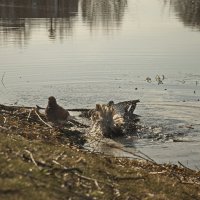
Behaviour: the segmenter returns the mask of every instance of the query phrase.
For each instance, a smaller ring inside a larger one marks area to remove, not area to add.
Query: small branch
[[[41,122],[48,126],[49,128],[53,128],[50,124],[46,123],[39,115],[35,109],[35,114],[37,115]]]
[[[38,167],[45,168],[52,172],[56,172],[67,173],[71,172],[72,173],[78,175],[78,173],[82,173],[82,170],[78,168],[72,167],[74,168],[68,168],[57,162],[58,161],[53,160],[53,163],[58,165],[62,167],[62,168],[55,167],[51,164],[48,164],[43,161],[34,160],[33,156],[31,152],[27,150],[24,151],[30,155],[28,156],[24,154],[23,155],[23,159],[26,161],[31,161]]]
[[[15,111],[19,109],[23,109],[21,108],[26,109],[36,109],[33,107],[19,106],[8,106],[1,104],[0,105],[0,109],[8,111]]]
[[[2,117],[4,118],[4,125],[6,123],[7,119],[6,117]]]
[[[62,167],[65,172],[78,171],[76,172],[82,173],[82,171],[78,168],[73,168],[75,167],[71,168],[68,168],[65,166],[61,164],[55,160],[51,161],[55,164],[56,164]]]
[[[30,116],[33,110],[34,109],[31,109],[28,115],[27,120],[28,122],[30,117]]]
[[[97,180],[92,178],[88,177],[75,173],[74,174],[80,178],[82,178],[82,179],[94,182],[94,183],[98,190],[99,189],[100,190],[102,188],[100,188],[98,183]]]
[[[91,109],[84,108],[80,108],[74,109],[76,108],[70,108],[72,109],[67,109],[68,111],[81,112],[87,112],[91,110]],[[39,110],[43,110],[46,109],[40,106],[36,105],[36,108]]]
[[[143,179],[144,181],[145,178],[141,176],[136,177],[138,176],[132,177],[121,177],[120,177],[115,176],[110,178],[113,178],[115,180],[139,180]]]
[[[137,154],[133,152],[126,150],[121,147],[117,146],[109,146],[112,148],[118,149],[124,152],[132,155],[136,157],[137,158],[139,158],[146,161],[150,162],[154,164],[157,164],[155,161],[145,154],[140,151],[137,152],[143,155],[143,156]],[[108,145],[109,147],[108,143],[104,142],[101,142]]]
[[[39,167],[38,166],[36,162],[33,157],[32,153],[30,151],[26,150],[24,151],[27,152],[29,155],[31,159],[31,160],[35,165],[35,166]]]
[[[46,109],[37,105],[36,106],[37,110],[43,110]]]
[[[120,150],[133,156],[152,163],[158,165],[156,162],[157,161],[155,161],[147,155],[140,151],[136,151],[142,155],[139,155],[133,152],[127,150],[122,147],[110,144],[108,142],[104,141],[103,142],[103,137],[96,138],[96,136],[92,136],[90,133],[90,138],[93,139],[92,141],[88,143],[90,145],[96,142],[98,143],[94,145],[97,147],[93,149],[91,152],[92,152],[96,151],[94,150],[98,147],[99,143],[105,144],[109,147],[111,148]],[[124,157],[128,157],[130,156],[126,156]],[[118,158],[117,155],[116,158]]]
[[[9,110],[16,110],[21,108],[28,109],[32,109],[43,110],[46,109],[37,105],[35,106],[37,107],[25,106],[8,106],[0,104],[0,108],[6,109]],[[66,109],[69,111],[80,112],[84,112],[84,111],[86,112],[92,110],[90,109],[84,108],[74,109],[76,108],[72,108],[70,109]]]
[[[199,182],[189,181],[191,182],[187,181],[184,181],[180,178],[182,177],[180,177],[175,173],[172,171],[171,174],[178,179],[178,180],[181,184],[185,184],[194,185],[195,184],[196,185],[200,185],[200,183]]]
[[[178,160],[178,164],[182,166],[184,168],[189,170],[193,170],[189,168],[184,165],[179,161]]]
[[[7,130],[9,129],[2,126],[0,126],[0,129]]]
[[[2,76],[1,82],[4,87],[5,88],[6,88],[4,83],[5,71]]]
[[[144,153],[140,151],[138,152],[143,155],[147,158],[154,163],[156,163],[156,161],[155,161],[147,155]]]
[[[147,172],[152,175],[163,174],[167,173],[167,171],[165,169],[164,171],[156,172]]]

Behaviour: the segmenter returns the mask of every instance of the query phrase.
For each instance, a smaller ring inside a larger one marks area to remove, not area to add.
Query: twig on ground
[[[50,124],[46,123],[39,115],[35,109],[35,114],[37,115],[41,122],[48,126],[49,128],[53,128]]]
[[[151,159],[149,159],[149,157],[146,158],[135,153],[125,150],[121,148],[117,148],[124,152],[128,153],[134,156],[143,160],[145,160],[154,164],[158,164],[156,162]],[[140,151],[139,153],[141,153]],[[145,155],[144,153],[143,155]]]
[[[68,168],[65,166],[61,164],[55,160],[51,161],[55,164],[59,165],[60,166],[64,169],[65,172],[76,171],[80,173],[82,173],[82,171],[78,168],[72,167],[74,168]]]
[[[28,122],[30,117],[30,116],[32,112],[34,109],[31,109],[28,115],[27,120]]]
[[[165,170],[164,171],[156,172],[149,172],[149,174],[154,175],[160,174],[164,174],[168,172]]]
[[[100,188],[98,183],[97,180],[92,178],[88,177],[75,173],[74,174],[78,177],[84,179],[84,180],[93,181],[95,185],[97,188],[98,189],[100,190],[102,188]]]
[[[6,123],[7,119],[6,117],[2,117],[4,118],[4,125]]]
[[[144,179],[142,180],[146,179],[142,176],[126,177],[122,177],[114,176],[115,177],[111,177],[115,180],[139,180]]]
[[[73,168],[68,168],[57,162],[58,161],[53,160],[53,163],[58,165],[62,167],[62,168],[55,167],[51,164],[48,164],[43,161],[39,161],[34,159],[32,153],[30,151],[26,150],[25,151],[30,155],[28,156],[24,154],[23,155],[23,159],[25,159],[25,161],[31,161],[40,169],[41,167],[41,169],[45,168],[52,172],[56,172],[67,173],[71,172],[72,173],[78,175],[78,173],[82,173],[82,170],[78,168],[72,167]]]
[[[191,182],[187,181],[184,181],[180,178],[182,177],[180,177],[175,173],[172,171],[171,174],[178,179],[178,180],[181,184],[185,184],[194,185],[192,184],[200,185],[200,183],[199,182],[189,181]]]
[[[33,157],[32,153],[30,151],[26,150],[23,150],[29,154],[31,160],[35,165],[35,166],[39,167],[38,166],[36,162]]]
[[[43,110],[46,108],[41,107],[37,105],[36,104],[36,109],[35,107],[27,106],[15,106],[17,105],[13,106],[8,106],[0,104],[0,107],[4,109],[11,110],[11,111],[16,110],[21,108],[28,109],[32,109]],[[89,111],[92,109],[83,108],[77,109],[71,108],[73,109],[66,109],[69,111],[80,112]]]
[[[61,156],[63,156],[64,153],[66,153],[64,151],[60,153],[55,159],[56,162]]]
[[[189,168],[184,165],[179,161],[178,160],[178,164],[182,166],[184,168],[189,170],[193,170]]]
[[[36,104],[36,109],[39,110],[44,110],[46,108],[41,107],[37,105]]]
[[[8,128],[1,126],[0,125],[0,129],[7,130],[8,130]]]
[[[0,109],[8,111],[15,111],[19,109],[23,109],[21,108],[26,109],[36,109],[34,107],[22,106],[8,106],[1,104],[0,105]]]

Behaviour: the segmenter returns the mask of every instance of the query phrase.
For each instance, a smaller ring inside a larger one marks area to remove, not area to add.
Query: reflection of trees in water
[[[127,6],[127,0],[82,0],[81,4],[82,8],[82,15],[84,22],[86,22],[90,24],[92,26],[98,26],[100,23],[109,30],[109,27],[115,25],[119,25],[122,20],[126,6]]]
[[[44,27],[48,30],[48,34],[50,39],[54,39],[58,37],[62,38],[67,36],[72,35],[73,31],[74,23],[77,19],[79,10],[82,14],[82,18],[84,22],[88,22],[92,27],[97,26],[102,26],[108,30],[114,26],[118,26],[122,20],[126,6],[127,6],[127,0],[8,0],[0,0],[0,42],[4,41],[4,42],[12,40],[12,42],[20,43],[21,45],[30,38],[34,31]]]
[[[57,35],[61,38],[72,34],[72,30],[74,21],[74,19],[77,15],[78,11],[78,4],[79,0],[19,0],[0,0],[0,40],[7,41],[17,42],[21,44],[29,39],[34,30],[40,29],[45,27],[49,33],[49,38],[54,39]]]
[[[0,0],[0,17],[3,18],[52,18],[57,17],[55,18],[63,17],[61,18],[66,17],[66,18],[71,17],[76,15],[78,11],[78,1],[80,0]]]
[[[71,18],[49,18],[37,19],[27,18],[23,19],[17,18],[10,18],[6,19],[0,19],[0,43],[6,42],[10,42],[15,43],[21,45],[26,44],[31,37],[31,35],[38,30],[42,28],[43,30],[44,28],[47,30],[49,38],[54,39],[58,37],[61,39],[65,37],[73,35],[72,34],[73,26],[73,22]]]
[[[174,7],[175,11],[180,19],[183,21],[184,25],[189,26],[191,26],[200,29],[200,0],[171,0],[171,3]]]
[[[62,39],[67,36],[67,37],[72,35],[73,33],[73,28],[74,22],[72,18],[48,18],[50,19],[45,18],[44,20],[46,24],[46,29],[47,29],[49,33],[49,37],[50,39],[54,39],[58,37],[57,36],[61,39]]]
[[[14,18],[10,19],[0,19],[0,43],[9,41],[11,42],[21,46],[25,44],[26,42],[30,37],[31,29],[29,29],[25,28],[25,19],[16,19]]]

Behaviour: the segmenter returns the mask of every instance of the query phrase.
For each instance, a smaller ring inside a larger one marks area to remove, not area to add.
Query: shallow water
[[[55,95],[60,103],[67,108],[94,107],[95,103],[105,103],[112,99],[116,102],[133,99],[140,99],[141,103],[137,106],[136,113],[141,115],[140,123],[146,127],[137,136],[126,138],[120,138],[119,142],[131,151],[137,148],[158,162],[175,162],[179,161],[192,168],[200,168],[199,149],[200,138],[199,134],[200,86],[200,61],[199,57],[200,49],[200,25],[199,21],[200,5],[199,1],[181,0],[60,0],[43,1],[35,0],[25,0],[11,1],[0,0],[0,75],[1,79],[0,90],[0,103],[23,105],[37,105],[45,106],[49,95]],[[164,76],[163,84],[159,84],[155,79],[157,75]],[[110,149],[109,151],[119,155],[127,156],[125,153]],[[186,142],[173,142],[173,138],[182,139]],[[151,78],[152,82],[146,82],[147,77]]]

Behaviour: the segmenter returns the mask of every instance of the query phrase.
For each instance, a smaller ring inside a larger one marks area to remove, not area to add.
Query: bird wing
[[[128,101],[125,101],[114,104],[114,108],[116,111],[116,113],[118,113],[122,115],[124,115],[125,111],[125,108],[129,108],[127,109],[132,111],[132,112],[134,111],[136,106],[138,102],[141,102],[138,100],[132,100]]]

